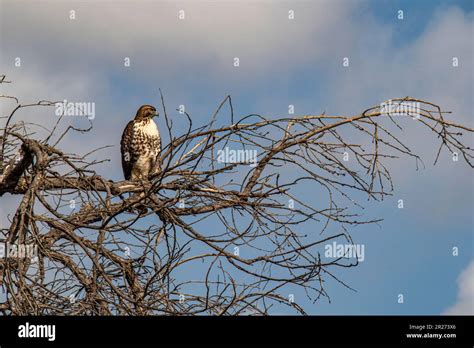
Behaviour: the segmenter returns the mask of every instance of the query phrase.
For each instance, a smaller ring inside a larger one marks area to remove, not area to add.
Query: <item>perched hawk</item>
[[[128,123],[123,133],[121,140],[121,144],[122,166],[125,179],[134,181],[141,180],[148,180],[150,175],[157,173],[160,169],[160,164],[159,157],[161,149],[161,140],[158,128],[152,118],[158,115],[156,108],[150,105],[143,105],[138,110],[134,119]]]

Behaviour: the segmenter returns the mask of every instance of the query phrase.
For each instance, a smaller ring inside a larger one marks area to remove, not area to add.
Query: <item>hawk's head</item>
[[[158,116],[158,112],[157,112],[155,107],[150,105],[142,105],[137,111],[135,118],[136,121],[148,120],[152,119],[154,116]]]

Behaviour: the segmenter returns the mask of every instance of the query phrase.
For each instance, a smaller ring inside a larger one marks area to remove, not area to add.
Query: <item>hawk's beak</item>
[[[155,117],[159,116],[159,113],[157,112],[156,111],[153,115],[153,117]]]

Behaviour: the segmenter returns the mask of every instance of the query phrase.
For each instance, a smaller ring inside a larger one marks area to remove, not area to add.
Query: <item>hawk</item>
[[[160,162],[159,158],[161,149],[161,140],[159,130],[152,117],[158,116],[156,108],[150,105],[143,105],[138,110],[133,120],[128,123],[122,135],[121,142],[121,146],[122,166],[125,179],[133,181],[148,180],[150,176],[159,172],[160,168]]]

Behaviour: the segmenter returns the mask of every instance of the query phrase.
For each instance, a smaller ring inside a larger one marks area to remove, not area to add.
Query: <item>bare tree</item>
[[[329,296],[324,287],[325,280],[331,278],[349,287],[333,273],[336,268],[357,266],[357,258],[340,257],[328,260],[320,255],[324,245],[338,239],[351,243],[350,226],[381,221],[365,219],[359,214],[361,199],[381,200],[393,192],[392,180],[386,162],[403,155],[413,157],[418,165],[422,161],[396,134],[405,118],[412,118],[413,125],[430,129],[440,139],[435,164],[444,148],[460,156],[472,167],[473,152],[461,140],[463,134],[472,133],[473,129],[446,120],[447,114],[434,104],[409,97],[391,100],[394,105],[419,105],[417,111],[393,112],[384,104],[370,108],[354,116],[331,116],[323,114],[313,116],[270,118],[254,114],[235,120],[230,95],[225,98],[207,124],[195,127],[189,114],[180,115],[187,123],[187,131],[178,135],[161,99],[169,142],[162,152],[162,172],[147,182],[112,181],[97,174],[95,168],[101,161],[91,159],[92,154],[66,153],[60,149],[69,132],[86,132],[94,130],[69,127],[61,134],[57,134],[55,126],[44,139],[35,139],[35,127],[43,126],[16,120],[15,115],[21,108],[53,107],[56,103],[46,101],[24,105],[14,96],[0,96],[14,99],[18,105],[6,115],[1,115],[0,194],[19,195],[21,200],[6,229],[1,230],[0,238],[3,243],[38,246],[38,259],[5,257],[0,262],[0,280],[2,288],[0,310],[5,314],[68,314],[91,315],[209,314],[216,315],[269,314],[275,305],[285,305],[305,314],[304,308],[288,297],[289,289],[302,288],[312,301]],[[304,200],[301,192],[313,189],[322,193],[316,199]],[[221,117],[225,106],[231,115],[227,121]],[[302,234],[303,226],[312,226],[313,233]],[[348,136],[363,140],[359,143],[348,142]]]

